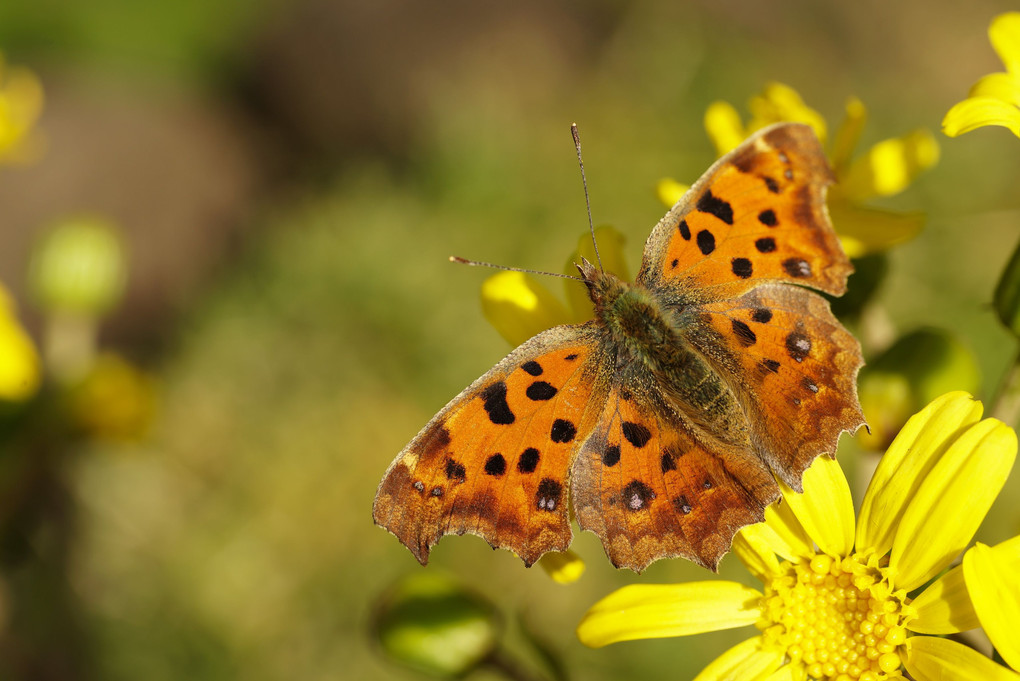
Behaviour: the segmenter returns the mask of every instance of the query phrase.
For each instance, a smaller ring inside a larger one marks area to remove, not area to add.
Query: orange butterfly
[[[651,231],[635,283],[628,283],[583,261],[578,267],[595,309],[593,321],[551,328],[526,341],[444,407],[394,460],[379,486],[372,515],[425,565],[432,546],[445,534],[477,533],[493,546],[510,549],[530,566],[546,551],[567,549],[571,541],[570,502],[580,528],[598,534],[613,565],[640,571],[657,558],[681,556],[714,570],[739,528],[762,520],[765,507],[781,496],[776,477],[800,492],[803,472],[819,454],[833,455],[840,432],[855,431],[864,421],[856,393],[856,375],[863,362],[859,345],[831,314],[827,300],[802,286],[842,295],[852,268],[828,220],[824,192],[834,179],[812,129],[802,124],[782,124],[762,130],[716,162]]]

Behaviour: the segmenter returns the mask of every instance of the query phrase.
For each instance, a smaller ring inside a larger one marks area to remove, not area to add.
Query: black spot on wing
[[[685,495],[680,495],[672,500],[674,508],[678,513],[685,514],[690,514],[693,508]]]
[[[684,240],[689,241],[691,238],[691,233],[688,225],[685,220],[681,220],[678,226],[679,233]]]
[[[637,511],[647,507],[647,506],[656,496],[655,492],[646,484],[637,480],[632,480],[623,490],[621,499],[626,509],[630,511]]]
[[[712,215],[729,225],[733,225],[734,219],[732,206],[728,202],[713,195],[709,188],[699,199],[696,208],[699,212],[707,213]]]
[[[551,478],[543,478],[539,484],[536,494],[536,509],[552,512],[556,509],[559,504],[562,494],[562,484]]]
[[[739,343],[745,347],[749,347],[755,344],[757,340],[756,334],[745,322],[734,319],[731,322],[733,331]]]
[[[633,445],[638,448],[644,447],[651,438],[651,434],[648,428],[640,424],[632,422],[623,422],[621,427],[625,439]]]
[[[710,254],[715,250],[716,244],[714,236],[709,230],[702,230],[697,233],[696,242],[701,253],[706,256]]]
[[[481,396],[484,402],[484,408],[493,424],[502,425],[512,424],[515,420],[515,416],[511,410],[506,400],[507,390],[507,385],[503,381],[499,381],[490,385],[483,390]]]
[[[529,385],[525,392],[527,397],[533,401],[546,401],[551,399],[558,393],[557,389],[547,382],[543,381],[535,381]]]
[[[602,462],[605,466],[610,467],[614,466],[620,461],[621,451],[619,445],[608,445],[602,455]]]
[[[779,223],[775,212],[771,209],[767,209],[760,212],[757,219],[763,224],[769,227],[775,227]]]
[[[782,267],[791,277],[802,278],[810,277],[812,274],[810,263],[801,258],[788,258],[782,262]]]
[[[563,419],[556,419],[551,427],[550,438],[553,442],[560,443],[566,443],[572,441],[576,435],[576,428],[574,424],[567,420]]]
[[[767,323],[771,321],[773,314],[771,310],[767,308],[760,307],[754,309],[752,313],[752,320],[758,323]]]
[[[519,472],[527,474],[528,473],[533,473],[536,469],[540,459],[540,455],[539,450],[532,448],[527,448],[521,455],[518,460],[517,467]]]
[[[485,473],[491,476],[500,476],[504,474],[506,470],[506,461],[502,454],[496,453],[489,457],[486,461],[484,468]]]
[[[763,237],[765,238],[760,238],[755,241],[755,248],[761,253],[770,253],[776,251],[776,243],[774,239],[770,237]]]
[[[789,356],[797,362],[802,362],[809,354],[812,347],[812,343],[809,337],[805,334],[798,331],[793,331],[786,338],[785,343]]]
[[[770,359],[763,359],[759,364],[759,369],[763,374],[768,373],[778,373],[779,369],[781,365],[778,361]]]
[[[531,361],[524,363],[521,367],[524,371],[532,376],[540,376],[543,372],[543,367],[536,361]]]
[[[445,472],[447,479],[464,481],[466,477],[466,471],[465,467],[462,463],[458,462],[451,458],[446,459]]]
[[[780,188],[776,180],[771,177],[764,177],[765,184],[770,192],[775,193],[780,193]]]
[[[733,258],[731,262],[732,273],[738,277],[746,279],[752,276],[753,272],[752,262],[746,258],[739,257],[737,258]]]

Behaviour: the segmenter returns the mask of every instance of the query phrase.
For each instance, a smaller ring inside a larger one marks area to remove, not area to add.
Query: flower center
[[[762,617],[756,625],[763,631],[764,646],[785,651],[792,664],[803,663],[810,678],[840,681],[872,681],[901,678],[899,649],[906,639],[905,621],[909,616],[909,606],[904,606],[905,593],[892,591],[873,558],[865,563],[860,553],[839,560],[820,553],[810,560],[784,563],[785,572],[767,584],[762,602]]]

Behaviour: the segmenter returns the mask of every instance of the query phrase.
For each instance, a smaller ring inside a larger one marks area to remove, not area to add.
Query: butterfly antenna
[[[455,263],[473,266],[487,267],[502,270],[519,272],[538,275],[558,277],[580,281],[585,281],[580,277],[560,273],[551,272],[515,267],[506,266],[485,262],[466,259],[458,256],[450,256],[449,260]]]
[[[574,142],[581,174],[585,197],[590,230],[596,257],[601,271],[604,272],[604,268],[602,264],[594,229],[593,223],[589,196],[584,169],[578,130],[576,123],[571,123],[571,133]]]

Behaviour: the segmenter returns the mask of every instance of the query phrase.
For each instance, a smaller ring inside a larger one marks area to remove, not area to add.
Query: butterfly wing
[[[573,463],[571,474],[574,509],[580,528],[597,533],[614,565],[640,571],[656,559],[681,556],[714,570],[740,527],[763,520],[764,508],[779,496],[778,487],[762,460],[747,446],[723,443],[679,415],[661,400],[656,389],[632,383],[612,389],[600,419]]]
[[[572,537],[568,512],[568,469],[576,449],[590,431],[605,402],[605,381],[599,378],[599,347],[594,323],[577,326],[561,326],[542,332],[515,350],[443,408],[394,460],[379,486],[373,509],[374,521],[396,535],[424,566],[431,548],[444,534],[478,534],[495,547],[510,549],[530,565],[546,551],[567,549]]]
[[[793,489],[800,491],[802,473],[820,453],[834,453],[840,432],[854,430],[864,422],[856,391],[856,376],[863,362],[859,343],[833,316],[825,299],[803,288],[782,285],[763,285],[737,298],[708,304],[696,311],[703,323],[687,325],[686,337],[727,378],[751,425],[751,439],[774,471]]]
[[[803,284],[838,296],[845,291],[846,279],[853,270],[830,224],[825,203],[825,188],[834,181],[820,144],[808,125],[781,124],[763,129],[716,162],[658,223],[647,240],[638,282],[652,288],[677,288],[696,292],[701,300],[733,297],[765,281]]]

